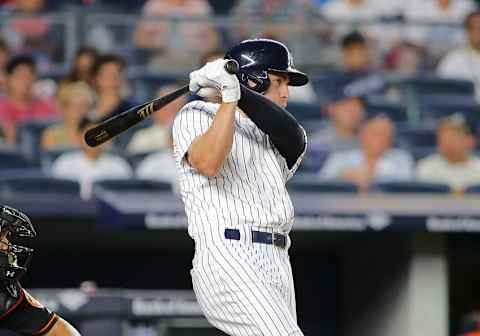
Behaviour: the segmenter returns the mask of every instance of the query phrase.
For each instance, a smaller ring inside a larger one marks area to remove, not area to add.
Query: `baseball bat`
[[[148,117],[154,112],[160,109],[179,97],[189,92],[189,86],[188,84],[162,97],[157,98],[140,105],[131,108],[119,114],[113,116],[103,121],[99,124],[86,132],[84,137],[85,141],[89,146],[94,147],[102,144],[137,124]],[[233,60],[228,60],[225,64],[225,70],[231,74],[236,74],[239,70],[239,65],[237,61]]]

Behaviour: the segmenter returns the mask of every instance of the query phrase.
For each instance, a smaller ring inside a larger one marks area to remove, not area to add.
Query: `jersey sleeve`
[[[188,150],[194,139],[203,134],[207,131],[213,121],[213,115],[207,110],[202,101],[197,101],[188,104],[183,107],[177,115],[174,121],[172,130],[174,146],[174,156],[177,163],[181,164]]]
[[[303,127],[301,125],[300,127],[302,130],[304,137],[304,146],[303,150],[291,168],[288,168],[288,165],[286,160],[275,147],[272,143],[272,147],[274,148],[275,155],[280,165],[285,182],[286,182],[294,175],[302,161],[305,155],[307,148],[308,141],[306,133]]]
[[[0,318],[0,323],[2,327],[24,335],[44,335],[49,332],[58,320],[58,316],[54,313],[50,311],[32,296],[24,289],[21,289],[21,293],[17,302],[5,313]]]

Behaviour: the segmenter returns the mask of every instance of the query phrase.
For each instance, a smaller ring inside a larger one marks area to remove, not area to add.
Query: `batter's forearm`
[[[195,139],[192,143],[189,149],[187,158],[189,162],[197,171],[203,175],[211,177],[218,175],[221,168],[232,147],[234,135],[234,129],[235,113],[237,106],[237,102],[231,103],[222,103],[209,129],[203,134]]]
[[[241,85],[241,98],[237,104],[261,130],[269,136],[275,147],[286,160],[288,167],[292,168],[295,163],[303,152],[305,148],[305,140],[304,131],[293,116],[289,112],[265,97]]]

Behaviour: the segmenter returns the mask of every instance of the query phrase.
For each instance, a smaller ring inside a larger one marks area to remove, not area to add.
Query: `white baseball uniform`
[[[220,105],[201,101],[194,101],[184,106],[175,119],[173,127],[174,152],[181,192],[188,220],[188,232],[195,242],[195,255],[191,272],[193,285],[198,301],[210,323],[230,335],[239,336],[272,336],[303,335],[297,324],[294,287],[288,252],[290,241],[288,234],[292,226],[294,213],[292,204],[285,186],[286,181],[293,175],[304,155],[304,151],[292,169],[288,169],[286,161],[273,146],[268,137],[253,122],[236,111],[234,140],[231,150],[219,174],[211,178],[201,175],[188,163],[185,156],[193,140],[208,130]],[[252,230],[288,235],[285,248],[263,243],[252,242]],[[241,234],[238,240],[226,239],[225,229],[233,229]]]

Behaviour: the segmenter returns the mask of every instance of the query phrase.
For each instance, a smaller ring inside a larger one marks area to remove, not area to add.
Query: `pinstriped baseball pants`
[[[253,243],[247,239],[239,241],[231,241],[224,239],[215,239],[200,248],[197,246],[191,272],[193,287],[198,301],[206,317],[211,324],[229,335],[236,336],[304,336],[297,324],[294,287],[291,268],[287,250],[272,245]]]

